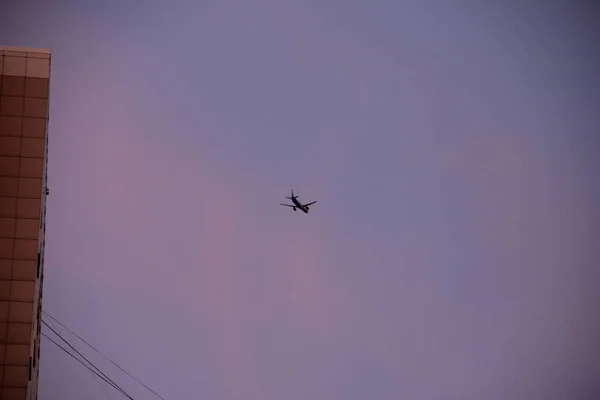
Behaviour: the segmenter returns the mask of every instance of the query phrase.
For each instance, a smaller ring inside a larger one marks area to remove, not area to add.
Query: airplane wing
[[[295,207],[297,206],[286,204],[280,203],[280,205],[290,207]]]
[[[318,201],[314,201],[306,204],[302,204],[305,206],[309,206],[316,203]]]

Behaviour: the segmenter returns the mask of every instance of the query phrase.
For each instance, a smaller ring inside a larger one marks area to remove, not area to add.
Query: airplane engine
[[[293,210],[296,211],[296,207],[293,207]]]
[[[306,207],[306,211],[309,211],[309,207]]]

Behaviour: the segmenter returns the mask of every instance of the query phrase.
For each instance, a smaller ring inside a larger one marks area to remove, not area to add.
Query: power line
[[[98,376],[94,371],[90,370],[95,381],[101,389],[105,395],[107,399],[112,400],[113,400],[111,396],[109,394],[107,390],[102,383],[98,378]],[[57,343],[53,341],[54,344],[58,346],[58,344]],[[51,340],[50,338],[46,336],[49,340]],[[81,362],[79,359],[77,360]],[[71,355],[70,352],[69,355]]]
[[[95,380],[98,384],[109,400],[113,400],[106,389],[98,379],[98,376],[96,375],[94,375],[94,378]]]
[[[86,361],[103,376],[106,380],[111,382],[113,387],[119,391],[131,400],[135,400],[130,396],[126,392],[107,376],[82,354],[76,349],[65,339],[55,330],[46,322],[42,320],[42,323],[45,325],[56,335],[66,344],[81,357]]]
[[[161,400],[166,400],[145,384],[132,375],[132,374],[125,370],[116,363],[106,356],[101,352],[78,335],[73,331],[55,318],[46,311],[42,310],[42,313],[46,315],[50,318],[68,331],[100,355],[130,377]]]
[[[118,389],[114,383],[108,380],[95,371],[74,355],[68,351],[65,347],[62,346],[43,332],[41,332],[41,335],[48,339],[51,342],[58,347],[67,354],[80,363],[97,377],[101,379],[107,383],[114,388],[118,390]],[[126,393],[122,393],[126,396],[131,400],[134,399]]]
[[[45,321],[40,321],[45,325],[56,335],[74,351],[81,357],[86,361],[103,376],[109,381],[111,382],[116,389],[125,395],[129,397],[126,392],[115,383],[105,374],[90,361],[80,352],[76,349],[53,328]]]

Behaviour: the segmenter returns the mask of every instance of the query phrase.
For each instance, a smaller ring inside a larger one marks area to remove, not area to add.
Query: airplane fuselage
[[[291,199],[295,206],[302,211],[306,213],[308,213],[308,208],[300,203],[297,199],[298,198],[294,197]]]

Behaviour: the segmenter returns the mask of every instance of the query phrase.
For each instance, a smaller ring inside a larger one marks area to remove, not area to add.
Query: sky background
[[[413,400],[598,399],[600,366],[600,179],[600,98],[599,9],[573,3],[466,1],[307,0],[303,1],[60,1],[3,1],[0,10],[0,44],[52,48],[49,142],[49,189],[43,308],[166,399],[244,400],[409,399]],[[40,400],[107,399],[93,375],[45,339],[41,351]],[[136,399],[154,398],[114,367],[66,336]],[[308,215],[278,205],[293,187],[302,201],[319,200]],[[108,387],[112,400],[123,397]]]

